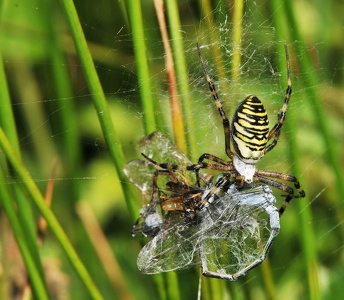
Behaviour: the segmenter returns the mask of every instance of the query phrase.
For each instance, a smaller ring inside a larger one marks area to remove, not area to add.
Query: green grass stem
[[[312,99],[310,105],[313,110],[314,116],[317,121],[323,139],[326,146],[326,149],[328,160],[333,170],[336,180],[336,185],[340,199],[344,198],[344,183],[343,171],[339,156],[335,149],[335,142],[330,133],[328,119],[324,110],[322,101],[320,98],[317,88],[319,85],[317,74],[314,70],[314,68],[302,36],[299,30],[299,27],[296,21],[291,2],[287,0],[284,4],[286,8],[288,25],[292,30],[290,31],[292,39],[298,41],[295,45],[295,48],[301,69],[305,71],[304,75],[302,77],[304,84],[308,92],[307,99]],[[342,200],[341,203],[344,208],[344,201]]]
[[[341,162],[339,153],[336,153],[336,147],[334,138],[331,136],[329,128],[328,117],[327,117],[318,91],[319,83],[316,70],[314,70],[313,64],[307,51],[307,47],[301,34],[293,12],[292,3],[288,2],[283,4],[285,5],[288,24],[291,29],[291,34],[292,40],[298,41],[295,45],[295,51],[297,55],[299,64],[303,74],[302,78],[304,87],[307,92],[305,99],[311,100],[310,105],[313,110],[314,118],[320,129],[320,132],[326,146],[326,151],[329,164],[332,169],[335,176],[337,190],[338,192],[338,199],[344,199],[343,170],[341,166]],[[311,247],[315,245],[315,235],[308,234],[303,241],[305,249],[309,257],[308,264],[309,274],[308,279],[310,287],[310,299],[319,299],[321,298],[318,274],[317,255],[315,249]],[[306,219],[305,225],[310,225],[307,221],[311,218],[309,210],[306,210],[303,214]],[[309,230],[309,226],[304,226],[303,231]],[[344,200],[340,201],[342,208],[344,204]]]
[[[15,194],[16,204],[18,208],[18,216],[20,223],[21,229],[25,232],[24,236],[26,240],[26,246],[30,252],[30,257],[35,261],[35,266],[39,272],[43,282],[44,280],[43,270],[39,253],[36,236],[36,229],[32,209],[23,192],[18,186],[13,186],[13,193]],[[7,80],[3,63],[2,56],[0,50],[0,94],[1,100],[0,119],[0,123],[8,135],[11,143],[18,153],[20,148],[18,138],[10,97],[7,84]],[[7,166],[3,165],[1,167],[4,171]]]
[[[141,2],[138,0],[129,0],[127,3],[128,12],[130,25],[133,38],[134,53],[135,57],[137,74],[140,91],[140,98],[142,106],[145,134],[146,136],[157,130],[157,125],[161,122],[154,116],[158,108],[157,100],[152,91],[154,88],[154,83],[151,79],[150,70],[149,68],[147,51],[145,43],[144,25],[143,23]],[[157,274],[153,279],[156,285],[160,298],[165,299],[167,298],[168,291],[163,287],[167,284],[166,279],[162,274]]]
[[[235,0],[233,8],[233,16],[232,47],[233,54],[232,58],[231,79],[233,81],[234,87],[238,83],[240,75],[241,58],[242,52],[242,33],[243,21],[244,5],[244,1],[240,0]]]
[[[143,117],[144,121],[145,135],[148,135],[153,132],[156,131],[155,112],[156,107],[155,106],[156,100],[152,91],[154,83],[151,79],[151,77],[149,69],[147,52],[145,42],[144,26],[142,18],[141,4],[139,0],[129,0],[127,3],[128,9],[129,19],[131,27],[131,31],[133,36],[133,43],[136,63],[138,80],[139,83],[140,95],[142,105],[142,109],[144,113]]]
[[[78,255],[71,244],[69,240],[55,216],[48,206],[46,204],[43,197],[34,181],[18,156],[7,137],[0,127],[0,145],[10,163],[28,191],[40,213],[46,220],[51,230],[62,247],[79,277],[84,284],[92,299],[103,299],[100,293],[96,287],[87,270],[80,260]]]
[[[80,160],[81,160],[80,154],[81,150],[79,133],[75,123],[78,117],[73,99],[73,95],[71,83],[71,79],[68,72],[66,57],[64,56],[62,42],[55,26],[53,26],[56,22],[51,22],[49,27],[51,39],[50,50],[51,57],[52,77],[58,101],[57,100],[57,105],[59,113],[59,127],[63,137],[63,146],[59,150],[62,154],[65,161],[66,162],[62,164],[68,168],[67,172],[71,177],[76,178],[80,177],[81,164]],[[74,195],[70,199],[78,199],[78,181],[71,186]],[[57,17],[52,13],[51,18]]]
[[[61,0],[62,5],[68,21],[78,55],[81,62],[90,91],[91,92],[93,101],[103,133],[106,142],[108,146],[109,152],[114,163],[121,183],[123,184],[128,181],[122,170],[125,164],[125,157],[118,137],[114,127],[106,99],[90,53],[79,20],[73,1],[69,0]],[[124,187],[123,189],[130,213],[133,217],[138,210],[136,203],[132,194],[131,190]]]
[[[312,219],[312,214],[308,203],[309,199],[307,197],[303,199],[297,199],[301,213],[300,216],[301,231],[300,240],[304,253],[305,262],[308,278],[310,299],[319,299],[320,295],[318,273],[315,234],[313,230]],[[280,1],[272,1],[272,10],[276,11],[276,16],[274,19],[277,36],[283,39],[278,45],[277,59],[279,68],[283,74],[283,78],[287,78],[285,58],[283,43],[288,39],[287,27],[285,22],[293,19],[292,12],[290,9],[286,9],[285,13],[287,20],[285,20],[282,9],[276,9],[279,4],[280,6]],[[289,152],[290,163],[292,167],[292,172],[296,177],[300,178],[301,170],[301,162],[298,154],[300,149],[297,142],[296,133],[292,128],[296,122],[294,109],[295,105],[289,105],[288,117],[288,122],[285,124],[290,151]],[[313,66],[309,65],[302,70],[306,73],[314,73]],[[293,35],[291,40],[297,39],[301,39],[301,37],[297,38]],[[292,59],[292,58],[289,53],[289,58]],[[305,99],[309,97],[304,97]],[[291,99],[291,104],[293,100]]]
[[[176,74],[180,96],[186,128],[186,138],[189,150],[187,154],[192,161],[196,160],[197,152],[197,144],[195,132],[196,132],[192,111],[193,104],[190,95],[190,90],[188,77],[188,73],[186,65],[185,49],[184,47],[178,5],[177,0],[165,1],[166,8],[166,12],[169,26],[174,59],[174,63],[176,70]],[[196,44],[195,46],[195,52],[196,50]]]
[[[0,169],[0,196],[2,205],[5,211],[17,242],[29,276],[30,280],[30,284],[36,299],[50,299],[46,287],[45,282],[40,266],[32,255],[29,247],[28,246],[27,238],[21,222],[19,219],[11,197],[8,188],[5,183],[5,178],[1,168]]]
[[[6,76],[2,57],[0,48],[0,92],[1,102],[0,119],[0,123],[5,132],[7,133],[11,142],[17,153],[20,153],[20,149],[19,144],[17,132],[14,119],[13,111],[7,84],[7,80]]]
[[[311,99],[310,105],[313,110],[314,118],[319,126],[322,137],[326,146],[327,156],[331,167],[335,176],[339,197],[340,199],[344,199],[344,190],[342,169],[340,165],[339,155],[337,155],[335,150],[334,141],[330,134],[329,126],[327,122],[328,119],[325,113],[317,88],[319,84],[315,70],[311,61],[305,44],[301,34],[300,33],[293,13],[292,4],[288,2],[284,4],[286,8],[288,25],[292,29],[291,34],[292,40],[298,41],[295,45],[295,51],[297,55],[299,64],[303,74],[302,78],[304,87],[307,92],[305,99]],[[311,218],[310,210],[306,209],[302,215],[305,219],[302,231],[305,231],[303,243],[308,259],[307,263],[309,271],[308,277],[310,294],[310,299],[319,299],[321,298],[318,274],[317,255],[316,251],[315,234],[310,233],[310,227],[308,222]],[[340,201],[343,207],[344,202]],[[303,205],[302,207],[308,207]]]

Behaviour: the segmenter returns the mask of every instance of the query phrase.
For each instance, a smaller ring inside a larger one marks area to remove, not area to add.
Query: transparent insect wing
[[[186,165],[191,165],[190,161],[181,150],[177,147],[165,136],[159,132],[155,132],[150,135],[141,139],[139,142],[139,151],[152,158],[156,161],[163,161],[167,163]],[[133,184],[141,191],[144,196],[151,194],[153,175],[157,168],[149,162],[145,160],[133,160],[126,164],[123,170],[126,175]],[[168,176],[160,176],[158,186],[163,187],[169,180]],[[192,172],[184,172],[187,180],[191,182],[195,182],[195,174]]]
[[[140,160],[133,160],[128,163],[124,167],[123,171],[128,178],[142,193],[144,197],[149,197],[151,196],[152,188],[152,176],[156,169],[153,165],[146,161]]]
[[[278,210],[274,207],[275,199],[270,190],[267,186],[257,186],[241,191],[236,190],[233,185],[224,196],[218,198],[201,210],[196,224],[187,224],[184,220],[167,229],[162,231],[149,242],[140,252],[137,263],[142,273],[150,274],[185,269],[197,264],[201,264],[204,275],[233,281],[245,275],[248,271],[264,261],[273,242],[279,231],[279,223]]]
[[[249,271],[265,260],[269,250],[275,238],[278,234],[280,228],[278,212],[274,205],[275,199],[269,187],[260,185],[248,188],[244,190],[236,190],[233,184],[226,195],[215,200],[201,212],[200,229],[202,236],[200,244],[200,256],[202,269],[205,276],[219,278],[234,281],[243,276]]]
[[[140,151],[149,157],[153,159],[158,162],[170,163],[182,165],[188,165],[192,164],[191,162],[182,151],[165,136],[160,132],[154,132],[148,136],[141,139],[139,142]]]
[[[182,151],[164,135],[160,132],[154,132],[148,136],[141,139],[139,143],[140,152],[144,154],[158,162],[170,163],[177,165],[191,165],[192,163]],[[184,176],[186,181],[190,184],[196,183],[196,177],[194,172],[186,172],[178,171]],[[160,178],[159,186],[161,187],[164,185],[163,178]],[[201,175],[202,178],[206,176]]]
[[[141,209],[140,217],[133,228],[132,233],[134,237],[138,231],[147,237],[154,237],[161,229],[164,217],[159,209],[161,200],[159,196],[159,191],[162,191],[161,195],[166,199],[162,206],[168,210],[173,209],[178,210],[177,206],[183,205],[184,195],[187,191],[188,194],[196,183],[196,176],[194,172],[183,172],[179,171],[173,173],[178,182],[172,182],[172,176],[168,174],[156,176],[156,185],[158,188],[153,196],[152,190],[154,174],[159,168],[146,160],[134,160],[127,163],[123,170],[126,175],[133,184],[141,191],[144,198],[144,203],[149,204]],[[148,136],[141,139],[139,142],[140,151],[148,156],[153,158],[158,161],[162,161],[175,164],[190,165],[190,161],[169,139],[159,132],[155,132]],[[211,177],[206,175],[200,175],[203,181],[208,182]],[[197,187],[197,192],[200,190]],[[191,199],[192,203],[195,201]]]
[[[138,256],[137,265],[141,272],[147,274],[153,274],[190,268],[193,264],[199,264],[198,251],[199,246],[198,242],[199,238],[197,226],[189,226],[183,222],[181,223],[162,231],[157,235],[148,243],[142,248]]]

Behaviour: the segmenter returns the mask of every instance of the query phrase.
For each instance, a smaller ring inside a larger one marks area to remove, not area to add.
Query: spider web
[[[201,265],[204,272],[214,274],[213,276],[233,281],[241,277],[264,260],[275,238],[279,232],[279,219],[277,210],[274,206],[275,200],[269,188],[262,186],[251,187],[243,191],[237,191],[232,184],[227,194],[217,199],[208,206],[201,210],[198,225],[191,225],[183,220],[159,232],[141,251],[138,257],[138,267],[143,273],[152,274],[169,271],[186,269],[196,264]]]
[[[65,97],[56,93],[56,88],[51,80],[43,80],[37,75],[50,72],[49,52],[46,46],[50,43],[49,34],[40,14],[47,4],[37,2],[31,3],[22,2],[10,19],[4,19],[10,30],[2,32],[1,38],[17,122],[21,148],[25,153],[24,158],[36,182],[44,189],[48,180],[52,159],[59,150],[50,148],[51,144],[62,146],[63,133],[56,124],[59,120],[57,116],[66,103],[73,102],[77,105],[78,115],[70,130],[75,128],[81,132],[80,144],[85,155],[83,171],[78,175],[68,173],[66,163],[56,176],[57,199],[63,199],[68,203],[74,202],[65,192],[69,183],[82,185],[82,197],[94,205],[99,215],[107,220],[113,217],[112,211],[127,214],[119,180],[107,155],[107,151],[85,81],[81,75],[83,71],[75,55],[70,37],[63,27],[59,28],[67,45],[65,50],[68,55],[68,67],[73,81],[73,94]],[[208,89],[196,50],[196,41],[200,44],[205,64],[230,119],[239,102],[249,94],[256,94],[267,109],[271,126],[275,123],[284,98],[286,84],[285,71],[278,68],[275,60],[277,43],[284,43],[283,37],[277,37],[272,20],[263,13],[265,5],[255,1],[246,3],[242,34],[241,61],[238,72],[240,76],[236,82],[232,77],[233,50],[232,39],[233,27],[230,14],[216,8],[211,13],[219,17],[214,27],[207,26],[209,15],[198,20],[193,1],[183,1],[180,6],[184,52],[187,65],[189,92],[188,96],[192,99],[192,113],[195,117],[195,129],[185,128],[188,133],[197,135],[199,154],[207,152],[224,158],[224,146],[222,125]],[[142,122],[142,115],[135,63],[133,56],[132,36],[123,16],[109,25],[107,15],[116,16],[115,8],[111,5],[100,5],[90,14],[79,14],[108,101],[114,116],[113,120],[128,161],[139,158],[137,141],[144,136]],[[333,215],[340,205],[332,190],[333,181],[326,164],[319,159],[326,154],[326,148],[318,134],[318,127],[312,124],[309,109],[305,103],[307,92],[303,89],[300,78],[306,75],[299,72],[294,56],[290,55],[293,90],[291,105],[298,108],[297,123],[291,130],[297,131],[304,151],[305,167],[303,173],[319,174],[319,179],[312,175],[312,188],[315,192],[309,205],[319,207],[320,240],[330,237],[337,241],[341,241]],[[156,114],[161,115],[165,122],[157,129],[171,137],[171,109],[169,105],[163,47],[160,38],[160,31],[151,7],[144,5],[145,41],[148,49],[151,71],[152,91],[159,103]],[[278,146],[259,164],[259,168],[291,173],[286,151],[289,146],[284,137],[289,128],[284,127]],[[339,141],[343,140],[342,115],[329,121]],[[284,217],[292,221],[283,229],[286,234],[301,232],[294,218],[288,214]],[[342,245],[337,244],[333,247],[322,246],[323,251],[333,260],[340,259],[334,253],[340,252]],[[342,69],[337,66],[329,70],[319,69],[320,76],[331,73],[330,82],[335,81]],[[30,25],[12,26],[16,16],[24,17],[25,14]],[[32,83],[26,73],[29,57],[36,83]],[[24,28],[19,43],[14,40],[13,28]],[[279,240],[281,247],[288,248],[293,235]],[[42,113],[35,115],[36,122],[30,123],[29,117],[38,106]],[[217,62],[221,57],[226,76],[220,76]],[[11,174],[7,179],[7,184],[15,184],[19,180]],[[31,93],[28,87],[39,86],[39,93]],[[319,44],[308,50],[316,56]],[[324,193],[336,202],[322,201]],[[281,266],[292,264],[279,256]],[[214,52],[217,47],[220,51],[220,56]],[[314,25],[318,26],[317,22],[307,22]],[[128,233],[132,225],[128,222]],[[328,210],[332,212],[331,216],[327,215]],[[316,153],[312,157],[307,153]],[[181,100],[185,95],[179,94]],[[15,66],[21,67],[15,71]]]
[[[281,108],[284,99],[287,80],[281,75],[286,73],[286,68],[280,71],[276,65],[276,40],[275,31],[268,20],[263,22],[253,18],[253,11],[258,7],[254,4],[248,7],[244,16],[244,23],[240,51],[241,61],[237,72],[238,80],[233,80],[232,72],[234,53],[237,49],[232,43],[233,25],[229,20],[229,16],[218,10],[213,11],[214,15],[220,15],[225,19],[214,27],[209,27],[207,19],[211,17],[205,17],[199,24],[182,27],[184,44],[184,55],[186,59],[187,65],[189,91],[188,95],[180,94],[178,99],[182,101],[188,97],[192,105],[190,114],[194,116],[195,125],[193,129],[186,125],[185,130],[187,134],[197,136],[197,140],[199,152],[196,157],[204,152],[211,153],[220,157],[224,157],[224,138],[221,120],[215,107],[203,73],[196,49],[196,43],[199,43],[208,72],[215,84],[221,101],[230,120],[237,106],[248,94],[255,94],[260,98],[267,110],[270,119],[271,127],[276,123],[278,113]],[[169,105],[165,67],[159,72],[153,75],[152,80],[160,79],[152,90],[160,104],[160,110],[155,114],[161,114],[165,121],[165,125],[157,130],[171,135],[171,109]],[[293,105],[303,106],[301,99],[297,98],[297,88],[292,97]],[[164,63],[164,57],[153,56],[151,63],[159,62]],[[273,156],[270,165],[281,163],[281,156],[275,162]],[[218,68],[219,60],[222,64],[222,78]],[[297,85],[293,76],[293,84]],[[146,44],[150,44],[149,38]],[[157,46],[162,48],[162,44]]]

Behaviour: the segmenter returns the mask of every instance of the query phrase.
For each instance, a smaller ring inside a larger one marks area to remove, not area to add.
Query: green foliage
[[[201,277],[202,299],[338,299],[343,297],[342,278],[344,230],[343,223],[344,204],[343,163],[343,61],[344,42],[342,38],[343,6],[338,2],[283,1],[273,0],[264,3],[235,1],[233,6],[227,6],[229,1],[165,1],[165,15],[175,68],[177,86],[171,87],[165,63],[165,50],[153,1],[88,2],[66,0],[33,2],[20,0],[1,2],[0,45],[0,147],[1,151],[0,214],[0,299],[11,299],[9,295],[19,288],[21,292],[29,275],[33,299],[197,299],[200,272],[193,270],[179,274],[171,273],[149,276],[138,274],[136,258],[141,246],[139,240],[131,237],[132,224],[138,216],[142,197],[123,174],[122,168],[130,159],[140,158],[136,141],[156,129],[175,139],[194,162],[204,151],[225,158],[221,120],[211,99],[198,58],[195,44],[199,42],[210,75],[215,82],[222,102],[230,117],[240,99],[254,92],[267,108],[272,126],[282,103],[286,86],[286,72],[283,45],[287,43],[290,53],[293,93],[286,120],[278,146],[261,161],[259,169],[289,173],[298,177],[307,195],[306,199],[292,201],[281,219],[281,231],[270,251],[268,260],[236,283]],[[42,246],[36,233],[40,214],[46,218],[49,228],[44,232]],[[175,87],[182,113],[178,116],[169,100],[169,93]],[[50,178],[54,179],[51,210],[43,201],[49,199]],[[186,132],[173,132],[177,125],[183,125]],[[274,190],[279,203],[283,201],[280,191]],[[51,175],[56,157],[58,170]]]

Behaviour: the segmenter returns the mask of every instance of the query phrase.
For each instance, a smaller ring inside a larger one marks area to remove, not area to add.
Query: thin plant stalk
[[[114,127],[104,92],[101,85],[89,50],[87,44],[74,4],[72,0],[61,0],[61,3],[67,18],[80,61],[92,96],[93,101],[108,149],[111,157],[115,165],[119,179],[122,184],[124,194],[127,201],[128,209],[133,217],[139,209],[132,192],[131,189],[126,188],[124,183],[129,182],[122,171],[126,160],[122,148],[121,148],[119,139]]]
[[[155,275],[151,275],[152,281],[153,281],[160,299],[162,300],[166,300],[169,299],[168,294],[165,287],[168,283],[165,274],[153,274]]]
[[[134,300],[134,297],[132,293],[129,289],[126,281],[118,262],[110,245],[97,219],[89,205],[84,201],[80,201],[77,206],[77,212],[86,230],[96,252],[102,265],[104,270],[116,293],[120,299]]]
[[[80,156],[81,150],[80,144],[81,146],[78,130],[75,124],[78,117],[76,110],[72,92],[71,81],[68,71],[66,59],[62,50],[61,39],[59,39],[60,36],[57,31],[57,27],[54,22],[49,22],[50,27],[49,27],[51,39],[50,52],[51,57],[52,77],[54,85],[56,88],[56,92],[59,110],[59,122],[60,130],[63,135],[63,149],[59,149],[63,151],[63,157],[66,157],[65,162],[63,165],[68,168],[67,172],[74,178],[79,178],[79,174],[81,167]],[[78,187],[79,181],[75,180],[71,186],[72,192],[71,199],[76,201],[79,197],[78,192]],[[50,18],[56,18],[56,14],[52,14]]]
[[[46,220],[51,230],[59,242],[66,254],[79,277],[84,284],[92,299],[103,299],[100,293],[96,287],[87,270],[80,260],[78,255],[74,249],[63,229],[53,213],[47,205],[43,197],[34,181],[20,159],[1,128],[0,129],[0,145],[7,158],[30,195],[34,203],[42,215]]]
[[[166,10],[172,43],[172,47],[173,51],[178,87],[181,97],[180,97],[182,105],[183,113],[187,129],[186,134],[186,138],[188,145],[188,153],[191,160],[194,161],[196,157],[197,150],[196,131],[192,113],[193,109],[192,102],[190,96],[190,91],[188,78],[188,74],[186,66],[185,49],[184,49],[182,32],[178,8],[178,4],[176,0],[169,0],[165,2],[166,6]],[[195,47],[196,50],[196,44]]]
[[[175,299],[177,300],[182,299],[181,296],[179,288],[177,272],[168,272],[164,274],[166,276],[164,276],[168,284],[167,287],[167,292],[169,299]]]
[[[55,180],[55,175],[57,167],[58,161],[57,157],[53,162],[51,171],[45,193],[44,198],[48,206],[51,207],[51,203],[52,201],[54,188]],[[37,231],[37,235],[38,243],[41,250],[42,247],[46,230],[48,225],[45,219],[41,216],[40,216],[38,220]],[[27,281],[25,287],[25,292],[23,293],[31,293],[32,288],[31,279],[27,277]]]
[[[185,128],[181,105],[179,101],[178,92],[177,82],[174,64],[173,57],[168,34],[165,16],[164,5],[163,0],[154,0],[154,3],[158,20],[164,48],[165,56],[165,64],[168,83],[169,94],[171,106],[172,122],[174,137],[176,145],[187,155],[187,145],[185,135]]]
[[[141,9],[141,4],[139,0],[129,0],[127,3],[130,26],[133,36],[133,40],[136,64],[139,84],[140,86],[140,93],[143,113],[145,134],[147,135],[156,130],[157,124],[154,115],[156,108],[156,98],[153,97],[152,88],[153,84],[150,80],[151,77],[147,60],[147,54],[144,37],[143,24]],[[160,273],[152,277],[156,285],[157,290],[161,299],[167,299],[167,294],[164,288],[165,282],[165,278]],[[132,208],[131,212],[134,217],[139,210],[138,209],[134,210]],[[133,198],[129,199],[130,203],[134,201]]]
[[[18,217],[21,223],[22,229],[25,233],[24,236],[32,257],[40,273],[42,280],[44,281],[43,271],[36,238],[36,231],[33,214],[31,206],[23,192],[19,186],[15,185],[14,184],[13,189],[18,210]],[[20,148],[12,109],[13,107],[10,98],[1,52],[0,53],[0,94],[1,98],[0,121],[1,125],[7,133],[14,148],[19,152]],[[8,167],[2,166],[4,170]]]
[[[304,87],[308,92],[306,99],[312,99],[311,107],[314,109],[313,112],[327,148],[327,155],[337,182],[338,193],[340,197],[344,197],[343,173],[335,154],[333,141],[330,137],[327,121],[319,95],[316,89],[318,82],[313,66],[309,56],[306,52],[306,46],[300,33],[296,22],[291,3],[284,3],[286,11],[287,23],[292,30],[290,31],[292,40],[300,41],[295,44],[295,49],[301,69],[304,73],[303,79]],[[303,210],[301,216],[303,220],[301,230],[303,234],[303,238],[302,241],[307,261],[308,275],[310,298],[316,300],[321,298],[318,272],[318,266],[316,248],[317,250],[316,243],[315,233],[313,232],[310,220],[312,220],[311,212],[307,204],[304,199],[300,204]],[[297,157],[293,157],[293,159],[297,159]]]
[[[295,48],[301,69],[307,71],[302,78],[309,94],[307,98],[312,100],[311,106],[325,144],[327,156],[334,173],[336,181],[336,185],[340,199],[344,199],[344,181],[343,170],[340,161],[339,154],[336,153],[334,140],[331,137],[329,126],[323,105],[316,87],[319,85],[317,76],[310,58],[306,50],[306,46],[298,29],[296,21],[294,16],[291,2],[287,0],[284,4],[286,8],[288,25],[290,25],[292,39],[299,42],[295,44]],[[344,201],[341,201],[342,205],[344,205]]]
[[[224,61],[223,54],[220,49],[220,34],[217,23],[216,24],[211,3],[211,1],[207,0],[201,0],[201,5],[202,13],[205,17],[205,22],[208,30],[213,32],[210,36],[210,41],[212,46],[211,49],[213,53],[213,57],[216,58],[214,62],[216,66],[216,75],[218,77],[213,80],[221,80],[221,95],[228,95],[230,90],[227,78],[226,70]]]
[[[5,182],[5,178],[1,168],[0,169],[0,196],[2,205],[5,211],[9,221],[18,245],[28,273],[30,278],[30,283],[33,290],[36,298],[44,300],[49,298],[45,283],[41,273],[40,269],[31,253],[27,243],[27,239],[25,236],[25,232],[19,219],[16,211],[11,197]]]
[[[154,112],[158,107],[156,99],[153,95],[152,90],[154,84],[151,79],[148,62],[143,28],[144,28],[141,5],[140,0],[128,0],[127,4],[129,19],[133,40],[134,49],[137,73],[140,89],[140,99],[141,99],[144,122],[145,135],[149,134],[157,129],[157,124]],[[156,274],[152,278],[156,285],[159,295],[161,299],[167,299],[168,293],[164,287],[166,283],[165,277],[161,274]]]
[[[268,256],[263,263],[262,262],[261,269],[262,271],[264,284],[267,297],[268,300],[276,299],[275,287],[273,278],[271,270],[270,261]]]
[[[36,296],[40,299],[49,299],[44,279],[42,266],[38,252],[38,248],[34,234],[28,234],[28,231],[34,226],[31,212],[31,208],[24,196],[21,190],[18,186],[13,187],[16,196],[18,208],[18,216],[15,209],[7,187],[6,188],[4,175],[0,167],[0,187],[1,201],[11,225],[13,231],[19,247],[29,275],[32,288]],[[0,90],[1,100],[0,121],[1,125],[7,133],[14,148],[17,153],[19,153],[19,144],[10,97],[7,84],[2,56],[0,51]]]
[[[142,109],[144,113],[143,117],[144,121],[145,135],[149,134],[156,130],[156,124],[154,114],[155,110],[155,106],[156,100],[152,91],[154,84],[151,78],[147,57],[146,45],[145,44],[144,26],[142,16],[141,5],[140,0],[129,0],[127,3],[128,9],[129,19],[131,27],[131,31],[133,36],[133,41],[136,65],[137,69],[137,73],[140,91],[140,96],[142,105]]]
[[[51,205],[53,197],[55,182],[56,172],[58,164],[58,160],[59,159],[55,158],[52,164],[52,167],[49,178],[44,197],[46,203],[48,207],[51,207]],[[42,246],[45,234],[47,229],[47,225],[48,225],[45,219],[41,216],[40,215],[38,222],[37,230],[38,234],[38,239],[40,247]]]
[[[313,230],[311,213],[309,204],[307,206],[307,198],[302,199],[298,199],[299,207],[302,211],[300,223],[301,223],[301,235],[300,239],[304,250],[305,260],[307,270],[309,286],[308,287],[310,299],[319,299],[320,292],[318,279],[317,260],[315,237]],[[288,124],[295,124],[293,110],[292,111],[293,105],[290,105],[288,113],[288,122],[285,124],[290,150],[289,154],[292,167],[293,174],[298,177],[301,173],[300,160],[297,154],[299,148],[294,129],[287,130],[291,126]],[[285,13],[287,20],[284,19],[283,9],[275,9],[281,4],[280,1],[272,1],[271,3],[273,12],[275,10],[275,19],[274,17],[276,31],[277,35],[285,38],[286,41],[288,34],[284,22],[289,22],[294,19],[293,12],[286,7],[290,5],[285,3]],[[283,78],[287,78],[285,63],[285,52],[281,43],[278,48],[278,57],[277,59],[279,68],[284,74]],[[294,21],[291,34],[291,40],[296,39],[301,40],[303,38],[294,36],[292,32],[297,31],[297,27]],[[308,67],[308,72],[313,73],[312,66],[308,65],[306,71]]]
[[[7,84],[7,78],[6,78],[4,66],[1,51],[0,52],[0,92],[1,100],[0,121],[1,125],[4,130],[8,135],[12,145],[19,154],[20,150],[19,144],[18,137],[15,124],[11,101]]]
[[[233,23],[232,38],[232,49],[233,53],[232,58],[231,78],[234,86],[239,82],[240,72],[241,59],[242,43],[242,32],[243,20],[244,4],[244,0],[234,0],[233,15],[233,20],[232,25]]]

